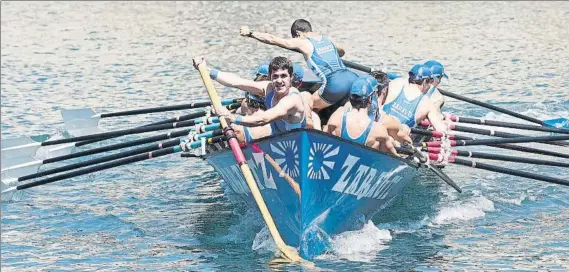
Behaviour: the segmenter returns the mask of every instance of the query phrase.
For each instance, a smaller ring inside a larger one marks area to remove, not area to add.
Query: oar
[[[482,135],[493,136],[505,138],[527,137],[527,135],[523,135],[493,130],[489,130],[470,127],[463,126],[459,125],[449,124],[448,127],[450,129],[456,131],[471,133]],[[541,143],[558,146],[562,146],[566,147],[569,146],[569,143],[565,142],[541,142]],[[420,124],[427,127],[430,126],[430,122],[427,120],[423,120]]]
[[[401,153],[415,156],[419,161],[421,165],[426,167],[436,174],[440,178],[446,183],[457,191],[457,192],[462,193],[462,189],[447,175],[441,170],[437,168],[432,166],[428,161],[427,157],[418,149],[414,148],[408,144],[404,144],[400,147],[396,147],[396,150]]]
[[[569,154],[556,152],[534,148],[527,147],[508,144],[492,144],[488,146],[490,146],[505,149],[536,154],[545,155],[562,158],[569,158]],[[429,136],[439,138],[443,136],[443,133],[433,131],[423,130],[415,128],[411,128],[411,132],[414,134]],[[475,140],[478,138],[464,136],[460,135],[447,135],[449,139],[460,140]]]
[[[61,180],[75,177],[112,168],[136,162],[159,157],[183,151],[183,148],[179,145],[168,148],[132,156],[101,164],[86,168],[84,168],[59,175],[9,188],[2,191],[2,200],[4,201],[9,200],[16,191],[27,189]],[[217,136],[212,138],[207,139],[206,143],[211,144],[221,142],[225,140],[226,136]],[[199,141],[185,144],[186,148],[191,149],[201,146],[201,142]]]
[[[506,114],[525,120],[545,126],[549,127],[558,128],[569,129],[569,119],[560,117],[558,118],[542,121],[541,120],[524,115],[511,111],[498,107],[479,101],[472,99],[456,94],[437,88],[443,95],[484,107]],[[349,61],[345,60],[342,60],[347,67],[369,73],[370,73],[374,70],[372,68]]]
[[[179,145],[184,138],[178,138],[176,139],[170,140],[156,144],[149,145],[144,147],[134,149],[98,158],[50,169],[32,174],[9,179],[1,180],[3,186],[10,186],[15,183],[31,179],[71,170],[93,165],[118,159],[130,156],[166,148]],[[202,132],[202,134],[193,135],[192,141],[196,141],[202,138],[210,138],[216,136],[223,135],[218,125],[216,126],[204,127],[198,132]]]
[[[556,161],[541,160],[537,159],[527,158],[516,156],[510,156],[471,151],[455,150],[451,150],[450,154],[454,156],[477,158],[493,160],[507,161],[514,162],[535,164],[539,165],[556,166],[569,168],[569,163],[567,163]],[[439,153],[444,152],[444,149],[434,147],[429,147],[421,149],[430,153],[439,155],[438,160],[443,160],[443,155]]]
[[[132,110],[97,114],[90,108],[65,110],[61,110],[61,112],[66,128],[72,135],[81,136],[86,134],[77,132],[83,130],[91,132],[94,131],[101,131],[97,128],[100,119],[104,118],[134,115],[172,111],[192,109],[210,106],[211,102],[207,101],[205,102],[196,102],[188,104],[176,105]],[[229,99],[221,101],[223,105],[227,105],[239,102],[241,99]]]
[[[196,124],[196,122],[201,122],[196,120],[189,120],[187,121],[177,122],[169,124],[164,124],[152,126],[127,129],[114,131],[82,136],[49,141],[38,143],[34,143],[26,145],[2,149],[2,152],[18,152],[20,148],[27,148],[31,147],[38,148],[41,146],[56,145],[65,143],[69,143],[89,140],[102,139],[107,139],[112,137],[116,137],[134,134],[144,133],[149,132],[169,129],[183,127],[191,126]]]
[[[31,160],[9,167],[1,169],[2,174],[15,178],[36,173],[41,165],[47,164],[84,156],[97,154],[103,152],[117,150],[121,148],[130,147],[176,137],[187,135],[190,131],[194,131],[196,128],[187,129],[154,136],[149,137],[127,142],[110,145],[65,155],[42,160]],[[203,125],[197,128],[197,133],[215,130],[215,129],[219,128],[219,123],[206,126]]]
[[[283,240],[269,211],[258,187],[256,183],[242,151],[240,148],[233,129],[227,124],[225,118],[220,118],[221,125],[228,139],[229,144],[234,154],[236,160],[240,167],[248,186],[265,222],[270,233],[273,238],[278,249],[285,257],[292,261],[297,262],[301,261],[302,259],[298,254],[295,249],[287,245]],[[207,90],[209,96],[215,109],[218,109],[222,106],[212,81],[209,75],[203,65],[198,64],[198,69],[203,82]]]
[[[569,140],[569,135],[564,135],[562,136],[548,136],[528,137],[524,137],[501,139],[488,139],[466,140],[450,140],[449,142],[450,146],[460,146],[483,145],[497,144],[508,143],[526,143],[533,142],[548,141]],[[439,147],[444,143],[439,141],[435,141],[433,142],[425,142],[421,143],[422,147]]]
[[[484,163],[471,161],[453,157],[448,158],[448,163],[458,164],[460,165],[496,172],[522,177],[553,183],[562,185],[569,186],[569,180],[565,179],[556,178],[518,170],[501,167]],[[431,159],[438,159],[438,155],[434,154],[431,154],[428,156],[433,158]]]
[[[444,95],[450,97],[483,107],[490,109],[512,116],[534,123],[542,125],[547,127],[558,128],[565,127],[565,129],[569,129],[567,126],[567,122],[569,122],[569,119],[563,118],[559,118],[547,120],[544,121],[534,118],[518,113],[508,110],[486,103],[479,101],[446,91],[439,88],[438,90]]]
[[[505,122],[493,120],[489,120],[480,118],[473,118],[454,116],[448,116],[450,120],[454,122],[476,124],[490,126],[494,126],[510,128],[527,130],[547,132],[569,134],[569,130],[565,129],[554,128],[524,124]]]
[[[150,126],[176,122],[184,121],[205,116],[207,113],[207,111],[201,111],[203,112],[198,112],[185,115],[183,115],[168,119],[161,121],[155,122],[144,126]],[[228,110],[238,109],[241,105],[241,103],[234,103],[226,106]]]

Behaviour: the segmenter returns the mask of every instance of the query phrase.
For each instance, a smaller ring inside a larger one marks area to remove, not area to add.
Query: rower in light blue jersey
[[[341,138],[387,152],[389,152],[395,155],[394,140],[389,135],[386,128],[379,123],[369,117],[368,113],[375,90],[366,78],[363,80],[358,80],[352,85],[349,97],[349,104],[340,108],[332,114],[328,123],[325,128],[325,131]],[[370,81],[376,81],[372,77]]]
[[[418,64],[413,66],[409,72],[409,78],[400,78],[390,81],[386,98],[382,108],[385,113],[393,116],[400,120],[400,122],[410,127],[414,127],[419,122],[427,118],[437,131],[447,132],[447,128],[438,109],[434,103],[424,93],[430,88],[429,80],[431,76],[431,70],[423,65]]]
[[[286,39],[266,33],[251,31],[247,26],[241,27],[241,35],[251,37],[265,43],[275,45],[297,51],[303,54],[308,66],[323,82],[321,86],[312,96],[314,110],[320,110],[335,104],[337,105],[348,96],[352,83],[358,78],[357,74],[347,69],[340,58],[346,53],[343,47],[328,36],[319,34],[312,32],[312,28],[309,22],[300,18],[294,22],[291,28],[292,39]]]
[[[431,86],[427,91],[425,95],[429,96],[432,101],[440,108],[444,105],[444,98],[442,94],[438,91],[438,87],[443,77],[448,79],[448,75],[444,72],[444,66],[439,62],[434,60],[430,60],[426,62],[425,61],[424,66],[430,68],[432,74],[430,82]]]

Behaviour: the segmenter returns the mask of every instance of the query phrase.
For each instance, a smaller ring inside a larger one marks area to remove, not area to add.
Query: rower
[[[325,127],[325,131],[341,138],[397,155],[394,146],[394,140],[388,134],[386,128],[369,117],[369,110],[374,92],[371,83],[366,80],[359,80],[355,82],[350,91],[349,102],[345,107],[341,107],[335,112],[331,116],[328,123]],[[355,138],[350,135],[360,135]],[[370,81],[376,80],[372,78]]]
[[[444,102],[444,98],[438,89],[438,87],[443,77],[448,79],[448,75],[444,71],[444,66],[440,62],[433,60],[429,60],[422,65],[430,68],[432,73],[430,82],[431,86],[426,93],[437,107],[442,108]]]
[[[399,119],[401,123],[405,124],[410,127],[415,127],[417,123],[427,118],[437,131],[446,132],[448,128],[443,121],[438,107],[424,94],[430,87],[429,81],[431,74],[431,70],[420,64],[413,66],[409,72],[409,79],[399,78],[390,81],[389,86],[389,91],[385,100],[385,103],[382,108],[384,112]]]
[[[232,114],[225,108],[219,108],[217,114],[226,118],[232,123],[252,127],[271,123],[271,134],[276,134],[281,133],[298,128],[303,128],[307,126],[307,116],[306,112],[312,111],[305,102],[300,93],[292,84],[293,66],[291,61],[284,57],[276,57],[272,59],[269,65],[269,71],[270,81],[255,81],[244,79],[234,74],[213,69],[208,68],[203,57],[197,57],[193,59],[196,70],[199,64],[204,63],[204,67],[209,73],[210,77],[225,86],[238,88],[261,97],[265,97],[264,103],[268,110],[255,115],[245,116]]]
[[[275,45],[302,53],[308,66],[323,82],[321,86],[313,95],[314,105],[314,109],[318,111],[334,104],[339,103],[348,96],[352,83],[358,78],[357,74],[347,69],[340,58],[346,53],[343,46],[339,44],[329,37],[325,35],[318,34],[312,31],[311,23],[303,19],[298,19],[291,25],[291,31],[292,39],[286,39],[266,33],[256,32],[251,31],[247,26],[241,27],[240,32],[242,36],[246,36],[254,38],[264,43]],[[320,116],[324,119],[327,116]]]
[[[303,68],[297,64],[293,64],[293,69],[292,86],[298,89],[302,85],[304,74]],[[254,73],[255,81],[269,80],[269,60],[262,63]],[[321,130],[321,122],[320,118],[317,113],[312,110],[309,112],[307,112],[308,120],[309,118],[308,127],[318,130]],[[300,93],[305,102],[311,110],[313,107],[313,101],[310,93],[305,91],[300,92]]]

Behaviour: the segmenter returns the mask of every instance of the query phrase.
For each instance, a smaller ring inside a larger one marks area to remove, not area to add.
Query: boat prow
[[[329,247],[330,237],[345,231],[361,228],[372,216],[386,207],[396,198],[406,184],[411,181],[419,166],[411,160],[400,158],[315,130],[299,129],[282,134],[261,139],[247,145],[243,150],[256,182],[281,235],[288,245],[299,248],[302,257],[310,259],[325,252]],[[207,160],[223,178],[230,189],[252,207],[256,207],[255,202],[231,151],[226,148],[218,148],[206,156]]]

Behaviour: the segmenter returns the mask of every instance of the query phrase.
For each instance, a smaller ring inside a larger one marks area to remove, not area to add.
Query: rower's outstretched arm
[[[307,55],[311,52],[308,52],[309,48],[308,47],[307,41],[297,38],[286,39],[267,33],[260,32],[256,31],[251,31],[248,27],[244,26],[240,30],[241,35],[251,37],[261,42],[272,45],[275,45],[285,49],[294,50],[303,54],[303,55]]]
[[[337,50],[338,53],[340,57],[343,57],[345,54],[345,49],[342,44],[340,44],[335,40],[331,38],[328,35],[328,39],[336,46]]]
[[[262,97],[266,96],[266,91],[271,81],[259,81],[257,82],[252,80],[244,79],[235,74],[227,72],[222,72],[214,68],[214,69],[209,68],[203,56],[198,56],[193,59],[194,66],[197,70],[199,65],[203,66],[212,79],[215,80],[225,86],[237,88],[255,95],[262,96]]]
[[[398,119],[390,115],[383,113],[384,115],[380,121],[380,124],[384,126],[387,130],[388,134],[396,140],[400,142],[403,142],[412,143],[412,140],[409,135],[409,131],[408,127],[404,127]]]
[[[261,126],[267,124],[280,118],[284,117],[288,115],[289,111],[295,107],[295,101],[289,98],[290,97],[285,97],[275,106],[263,112],[254,115],[242,116],[233,115],[230,117],[230,121],[236,124],[247,126]]]

